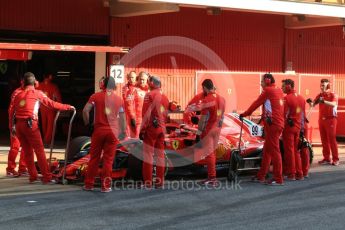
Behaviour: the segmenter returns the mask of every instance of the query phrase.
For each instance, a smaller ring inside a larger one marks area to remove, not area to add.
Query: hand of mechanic
[[[202,144],[201,140],[200,135],[196,135],[195,142],[195,147],[198,148],[202,148]]]
[[[146,133],[141,131],[139,134],[139,138],[140,140],[144,140],[145,134]]]
[[[136,128],[136,120],[132,118],[131,120],[130,118],[130,123],[131,127]]]
[[[16,129],[14,125],[11,130],[11,134],[12,136],[16,136]]]
[[[121,140],[125,139],[126,135],[126,133],[125,132],[121,132],[118,136],[118,139]]]
[[[239,118],[242,122],[244,118],[245,117],[243,113],[241,114],[239,114]]]
[[[302,140],[304,137],[304,132],[302,131],[300,131],[299,136]]]
[[[313,100],[310,98],[309,97],[306,101],[309,105],[309,106],[313,107],[314,105]],[[318,100],[318,102],[319,102],[319,101]]]

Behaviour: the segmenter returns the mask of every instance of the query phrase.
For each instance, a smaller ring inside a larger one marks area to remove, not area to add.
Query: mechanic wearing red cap
[[[94,125],[94,130],[91,138],[90,157],[84,182],[83,190],[92,191],[94,187],[95,178],[98,173],[100,159],[102,155],[101,187],[101,192],[111,192],[112,172],[113,161],[115,156],[117,143],[126,136],[126,122],[122,98],[116,95],[115,90],[116,89],[115,80],[113,77],[106,77],[104,81],[104,90],[94,94],[90,97],[83,110],[83,119],[86,126],[90,123],[89,114],[93,107],[95,112]]]
[[[194,117],[195,116],[197,111],[201,111],[201,104],[202,100],[208,95],[203,92],[202,92],[196,95],[189,101],[183,114],[183,122],[188,125],[193,125],[192,121],[192,117]]]
[[[29,178],[30,182],[36,181],[38,177],[36,168],[34,162],[34,156],[31,148],[33,148],[36,154],[38,165],[43,176],[42,181],[44,185],[51,182],[52,175],[49,171],[40,132],[38,125],[38,111],[40,104],[42,104],[50,109],[69,110],[76,109],[72,106],[52,101],[41,91],[34,88],[35,78],[34,73],[28,72],[24,74],[24,90],[18,93],[13,100],[13,109],[10,113],[10,117],[16,123],[12,123],[12,135],[17,135],[22,146],[25,152],[25,161],[27,165],[30,176]]]
[[[136,123],[136,110],[135,106],[136,102],[138,99],[137,88],[135,87],[136,83],[136,77],[137,79],[136,72],[132,71],[128,73],[127,77],[128,83],[123,87],[122,91],[122,95],[124,102],[124,107],[126,115],[126,119],[128,123],[127,131],[130,137],[134,138],[138,137]]]
[[[322,79],[320,86],[321,92],[314,100],[308,99],[307,102],[314,106],[319,104],[319,126],[322,145],[323,160],[319,161],[318,163],[323,165],[327,164],[331,164],[335,166],[339,165],[338,147],[336,139],[337,114],[338,95],[332,92],[330,88],[330,83],[328,79]],[[332,152],[332,164],[330,157],[330,152]]]
[[[45,144],[50,144],[52,136],[53,126],[56,113],[56,111],[47,108],[43,106],[41,107],[40,108],[42,125],[41,123],[44,139],[43,137]],[[43,82],[41,82],[38,88],[38,89],[42,91],[46,96],[54,101],[61,103],[62,101],[60,92],[57,86],[53,83],[52,84],[53,75],[51,74],[45,74]]]
[[[244,113],[240,114],[240,118],[251,115],[253,111],[263,104],[263,114],[265,139],[263,150],[263,156],[260,169],[256,177],[253,178],[253,180],[261,183],[265,183],[265,178],[270,166],[271,160],[273,164],[273,179],[266,182],[271,185],[283,185],[282,168],[282,160],[279,145],[279,139],[282,133],[284,125],[284,97],[283,93],[281,89],[275,86],[275,81],[273,75],[268,73],[262,77],[261,84],[263,88],[263,92],[261,94],[251,105]]]
[[[143,170],[144,188],[152,188],[153,155],[155,154],[157,158],[156,164],[157,172],[157,177],[155,183],[155,187],[160,188],[164,186],[165,159],[164,148],[164,139],[166,131],[165,122],[166,124],[169,105],[169,101],[167,97],[162,93],[161,88],[161,82],[159,78],[152,75],[149,79],[149,83],[150,91],[145,96],[142,112],[142,122],[139,138],[144,141],[143,152]]]
[[[137,86],[137,98],[135,101],[136,116],[137,136],[139,133],[142,121],[142,111],[145,95],[149,90],[149,87],[147,83],[149,75],[149,74],[143,71],[139,73],[139,76]]]
[[[196,152],[203,151],[199,154],[195,154],[201,158],[196,160],[201,160],[204,156],[207,164],[208,178],[200,183],[212,186],[217,186],[219,183],[216,178],[216,156],[215,151],[217,147],[220,133],[224,117],[225,105],[225,99],[216,93],[215,92],[215,88],[211,79],[206,79],[202,82],[203,92],[205,96],[201,103],[201,116],[199,121],[197,134],[196,141]],[[200,139],[202,141],[199,143]]]
[[[10,136],[10,145],[11,143],[10,149],[8,155],[8,165],[6,169],[6,175],[10,177],[14,177],[22,175],[28,175],[27,170],[24,158],[25,158],[24,152],[22,148],[19,161],[18,173],[15,169],[16,165],[15,161],[21,146],[17,136],[11,135]],[[22,86],[18,88],[12,93],[11,98],[10,104],[8,109],[9,119],[9,128],[11,131],[12,127],[12,120],[10,116],[13,110],[13,100],[16,96],[16,95],[22,91],[23,91],[23,84]]]
[[[284,99],[285,101],[284,106],[284,110],[285,124],[283,132],[284,159],[283,164],[284,172],[286,175],[288,180],[303,180],[303,173],[302,169],[301,156],[298,150],[299,141],[301,128],[303,128],[302,125],[304,126],[305,112],[305,100],[302,96],[298,95],[294,89],[294,81],[290,79],[286,79],[282,81],[282,90],[286,95]]]

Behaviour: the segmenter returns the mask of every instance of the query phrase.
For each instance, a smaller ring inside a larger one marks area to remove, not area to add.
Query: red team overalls
[[[88,102],[94,106],[95,115],[94,126],[94,130],[91,139],[90,158],[85,179],[85,187],[89,189],[93,189],[96,175],[98,175],[99,163],[102,155],[102,168],[100,176],[101,178],[101,188],[103,192],[111,189],[112,177],[112,171],[113,161],[115,156],[117,144],[119,143],[118,137],[119,133],[119,113],[124,113],[123,102],[121,98],[115,94],[115,91],[105,90],[94,94],[89,98]]]
[[[319,126],[322,145],[323,161],[331,163],[330,154],[332,152],[332,159],[333,163],[338,163],[339,161],[338,151],[338,147],[336,139],[337,113],[337,106],[334,107],[326,105],[323,103],[319,103],[319,121],[318,119]],[[314,101],[318,101],[322,96],[323,100],[339,103],[338,102],[338,96],[332,92],[328,88],[327,92],[320,93],[315,99]]]
[[[301,96],[296,93],[295,90],[290,90],[285,97],[284,110],[285,124],[283,132],[284,158],[284,172],[290,180],[298,179],[297,180],[303,179],[303,173],[302,168],[301,157],[300,153],[298,149],[300,132],[302,127],[300,126],[304,124],[305,112],[305,99]]]
[[[162,187],[164,183],[165,162],[164,145],[164,139],[166,131],[165,125],[167,118],[169,103],[168,98],[161,92],[160,88],[156,88],[146,94],[142,110],[142,125],[140,133],[144,133],[144,137],[143,156],[143,176],[144,182],[146,187],[151,187],[152,185],[153,157],[156,156],[157,177],[156,184],[157,187]]]
[[[139,134],[138,131],[137,127],[138,125],[136,117],[137,117],[136,110],[136,105],[139,104],[138,99],[137,87],[134,85],[128,83],[123,87],[122,92],[122,96],[124,103],[124,107],[126,115],[127,127],[127,131],[130,137],[135,138],[137,138]],[[135,126],[131,125],[131,120],[134,120],[136,125]]]
[[[284,125],[284,97],[283,93],[281,89],[276,87],[275,84],[271,84],[265,87],[262,93],[242,115],[243,116],[247,116],[251,114],[256,109],[261,105],[263,105],[263,113],[265,140],[263,150],[263,156],[260,170],[257,174],[257,178],[260,182],[264,182],[265,178],[270,166],[272,160],[273,168],[273,179],[276,183],[281,184],[283,183],[282,170],[282,160],[279,145],[279,139],[282,133]]]
[[[140,129],[142,122],[142,112],[144,101],[145,96],[148,91],[149,93],[149,87],[147,86],[143,87],[139,85],[137,85],[137,90],[136,88],[137,94],[137,99],[135,102],[136,117],[137,135],[139,134]]]
[[[206,154],[205,158],[207,165],[208,175],[208,179],[212,180],[216,178],[216,156],[215,151],[218,145],[218,142],[223,120],[224,116],[225,106],[225,99],[216,93],[210,93],[202,100],[201,105],[202,108],[201,113],[202,116],[206,116],[206,125],[200,136],[202,143],[202,152]]]
[[[41,104],[51,109],[62,110],[67,110],[71,109],[71,105],[60,104],[49,99],[42,91],[34,89],[34,86],[26,86],[24,90],[18,93],[15,97],[13,103],[13,109],[10,113],[10,118],[15,117],[16,123],[15,125],[16,129],[16,133],[23,148],[25,153],[25,161],[27,165],[30,176],[30,182],[36,181],[38,177],[36,168],[34,162],[34,157],[32,149],[35,151],[39,168],[43,177],[41,182],[46,183],[51,181],[52,176],[49,171],[41,136],[38,124],[38,111]]]
[[[53,127],[56,111],[52,110],[43,106],[41,107],[40,107],[42,127],[43,137],[44,135],[44,141],[46,144],[50,144],[51,142]],[[44,79],[44,81],[39,85],[38,89],[42,91],[46,96],[54,101],[61,103],[62,102],[61,97],[60,91],[56,85],[52,83],[50,79]]]
[[[18,154],[19,150],[21,147],[21,145],[19,141],[17,136],[10,135],[10,145],[11,143],[10,149],[8,155],[8,165],[6,169],[7,175],[10,176],[15,176],[20,175],[27,172],[26,165],[24,160],[25,156],[23,149],[21,151],[19,161],[18,173],[15,171],[16,165],[15,161]],[[9,128],[11,131],[12,127],[12,119],[10,116],[11,112],[13,109],[13,100],[17,94],[23,90],[23,87],[19,87],[21,88],[17,88],[13,93],[12,92],[11,99],[8,111],[9,117]]]

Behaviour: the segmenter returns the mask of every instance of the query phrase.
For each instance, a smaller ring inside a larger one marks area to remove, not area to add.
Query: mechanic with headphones
[[[337,114],[338,95],[331,91],[330,87],[330,83],[328,79],[321,79],[320,87],[321,93],[317,95],[314,100],[308,99],[307,98],[307,102],[312,106],[319,104],[319,120],[318,120],[322,146],[323,159],[317,163],[324,165],[331,164],[335,166],[339,165],[338,147],[336,139]],[[332,164],[330,157],[330,152],[332,152]]]
[[[223,122],[225,109],[225,99],[221,96],[215,92],[215,88],[213,83],[211,79],[205,79],[202,83],[204,97],[201,102],[201,114],[198,126],[195,149],[196,153],[196,161],[202,160],[205,156],[207,166],[208,178],[205,180],[201,181],[201,184],[208,186],[215,187],[219,186],[219,182],[216,178],[216,155],[215,151],[218,145],[218,142]]]
[[[150,92],[146,93],[142,110],[142,122],[139,137],[144,142],[143,151],[143,177],[144,181],[143,188],[151,189],[153,185],[152,175],[153,167],[153,157],[155,154],[157,158],[156,163],[156,173],[157,175],[155,183],[155,188],[162,188],[164,185],[165,159],[164,148],[164,139],[166,131],[165,123],[167,122],[167,118],[169,106],[169,99],[161,92],[161,79],[155,76],[150,76],[149,81]]]
[[[127,130],[129,136],[133,138],[137,138],[138,137],[136,121],[136,109],[135,104],[137,104],[138,98],[137,88],[135,87],[136,83],[136,80],[137,76],[135,71],[130,71],[127,75],[127,80],[128,80],[127,84],[124,85],[122,89],[122,97],[124,101],[124,107],[126,115],[126,120],[128,121]]]
[[[95,178],[98,174],[100,160],[102,155],[102,169],[100,174],[101,182],[101,192],[111,192],[112,178],[112,168],[117,146],[120,140],[124,139],[126,135],[126,122],[122,98],[115,93],[116,86],[114,77],[105,77],[102,91],[93,94],[85,105],[83,111],[83,119],[85,125],[89,125],[90,120],[89,117],[90,112],[93,107],[95,112],[94,119],[94,130],[91,137],[90,156],[84,182],[83,190],[90,191],[94,190],[94,186]]]
[[[284,110],[285,124],[282,137],[283,137],[284,155],[283,165],[284,173],[287,177],[287,180],[302,180],[304,179],[303,175],[301,157],[298,150],[299,140],[301,128],[304,132],[305,114],[305,99],[294,90],[294,81],[290,79],[286,79],[282,81],[282,90],[286,95],[284,99]]]
[[[15,96],[13,100],[13,107],[9,115],[12,122],[11,124],[12,128],[12,135],[17,135],[21,145],[25,153],[25,159],[30,177],[29,178],[30,183],[35,182],[38,178],[38,174],[34,162],[34,157],[32,149],[35,151],[39,168],[43,177],[41,182],[44,184],[54,183],[51,173],[49,171],[48,165],[45,154],[41,136],[38,124],[38,110],[41,103],[49,109],[64,110],[76,110],[73,106],[56,102],[50,99],[40,90],[36,90],[34,86],[36,80],[34,74],[30,72],[24,73],[24,89]]]
[[[240,115],[240,119],[244,118],[243,117],[251,115],[260,105],[263,105],[263,111],[262,118],[264,122],[264,126],[265,140],[263,149],[263,156],[260,169],[256,176],[251,179],[255,182],[265,183],[265,177],[269,169],[272,160],[273,166],[273,178],[266,182],[269,185],[284,185],[283,181],[282,172],[282,160],[279,145],[279,139],[282,133],[284,125],[284,96],[282,90],[275,85],[275,80],[272,74],[267,73],[262,76],[261,84],[263,91],[259,97],[255,100],[247,110]]]

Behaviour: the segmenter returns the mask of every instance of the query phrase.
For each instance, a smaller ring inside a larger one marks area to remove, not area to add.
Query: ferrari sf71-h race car
[[[263,147],[263,127],[247,119],[240,120],[238,114],[234,113],[230,113],[225,115],[217,148],[215,149],[216,157],[217,169],[224,169],[228,170],[228,180],[234,180],[240,172],[247,170],[257,170],[260,166]],[[177,175],[187,175],[196,174],[205,171],[206,163],[203,156],[200,156],[200,149],[195,144],[195,133],[192,127],[180,124],[177,122],[167,123],[167,132],[165,141],[166,174]],[[66,162],[63,160],[53,160],[51,163],[51,169],[56,180],[63,183],[70,181],[79,181],[83,180],[89,159],[89,154],[91,141],[90,137],[85,136],[81,136],[72,140],[66,153]],[[116,156],[114,160],[112,177],[115,181],[117,179],[128,178],[138,180],[142,180],[142,156],[143,142],[138,139],[126,139],[117,145]],[[310,151],[311,159],[313,154],[310,144],[304,140],[304,146]]]

